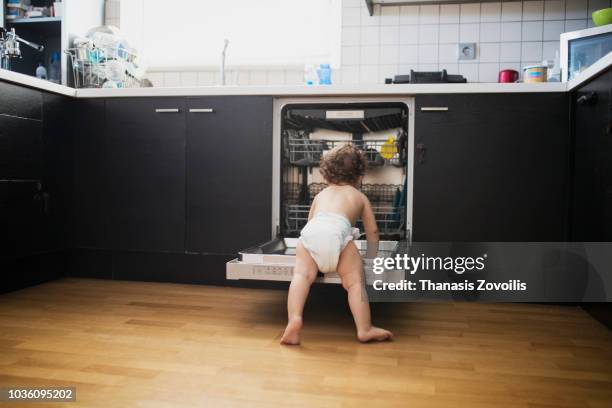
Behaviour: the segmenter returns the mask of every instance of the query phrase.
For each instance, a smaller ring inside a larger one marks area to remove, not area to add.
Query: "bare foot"
[[[281,344],[290,345],[300,345],[300,332],[302,328],[303,324],[301,317],[294,317],[289,321],[284,333],[281,339]]]
[[[380,328],[376,327],[372,327],[368,330],[357,334],[358,340],[363,343],[373,341],[384,341],[393,339],[393,335],[390,331]]]

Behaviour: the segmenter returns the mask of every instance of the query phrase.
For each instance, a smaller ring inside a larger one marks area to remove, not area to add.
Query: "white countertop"
[[[612,52],[569,82],[565,83],[536,83],[532,84],[518,83],[477,83],[455,84],[399,84],[359,85],[305,86],[294,85],[264,86],[216,86],[137,88],[115,89],[76,89],[56,84],[29,76],[0,69],[0,80],[21,84],[26,86],[51,92],[80,98],[176,96],[257,95],[282,96],[311,96],[406,95],[446,93],[521,93],[544,92],[564,92],[569,91],[582,84],[608,67],[612,64]]]
[[[6,81],[54,93],[70,96],[76,96],[76,89],[39,79],[35,77],[14,72],[2,69],[0,69],[0,80]]]
[[[406,95],[444,93],[513,93],[536,92],[566,92],[566,84],[556,83],[530,84],[467,83],[469,84],[406,84],[352,85],[313,86],[291,85],[269,86],[214,86],[192,87],[109,89],[78,89],[76,93],[78,97],[123,97],[146,96],[202,96],[225,95],[259,95],[282,96],[350,96],[365,95],[369,96],[380,95]]]

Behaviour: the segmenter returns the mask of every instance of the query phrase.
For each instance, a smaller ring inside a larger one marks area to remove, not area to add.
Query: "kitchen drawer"
[[[8,116],[0,115],[0,180],[5,179],[41,179],[42,175],[42,122]]]
[[[0,82],[0,115],[7,115],[39,120],[42,120],[42,93],[32,89],[4,82]]]

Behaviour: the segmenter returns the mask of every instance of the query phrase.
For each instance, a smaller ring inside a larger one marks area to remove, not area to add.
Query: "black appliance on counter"
[[[397,75],[393,78],[385,78],[385,84],[397,84],[418,83],[422,84],[439,83],[465,83],[468,81],[462,75],[448,74],[446,70],[444,69],[440,71],[430,72],[417,72],[413,70],[410,71],[410,75]]]

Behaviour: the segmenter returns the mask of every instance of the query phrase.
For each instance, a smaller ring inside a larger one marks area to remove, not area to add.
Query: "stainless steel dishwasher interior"
[[[292,276],[295,259],[295,250],[300,232],[306,223],[313,198],[328,185],[319,168],[321,158],[334,147],[351,143],[362,150],[369,167],[362,181],[361,190],[370,200],[381,236],[378,257],[394,257],[400,247],[410,240],[412,225],[412,205],[414,125],[414,99],[409,97],[345,98],[280,98],[274,101],[272,184],[272,210],[271,240],[239,251],[238,258],[226,263],[226,279],[234,279],[290,281]],[[319,282],[340,283],[338,274],[332,273],[319,276]],[[373,278],[371,264],[365,261],[366,281]],[[356,245],[365,253],[366,241],[356,240]],[[364,229],[359,219],[356,226]]]

